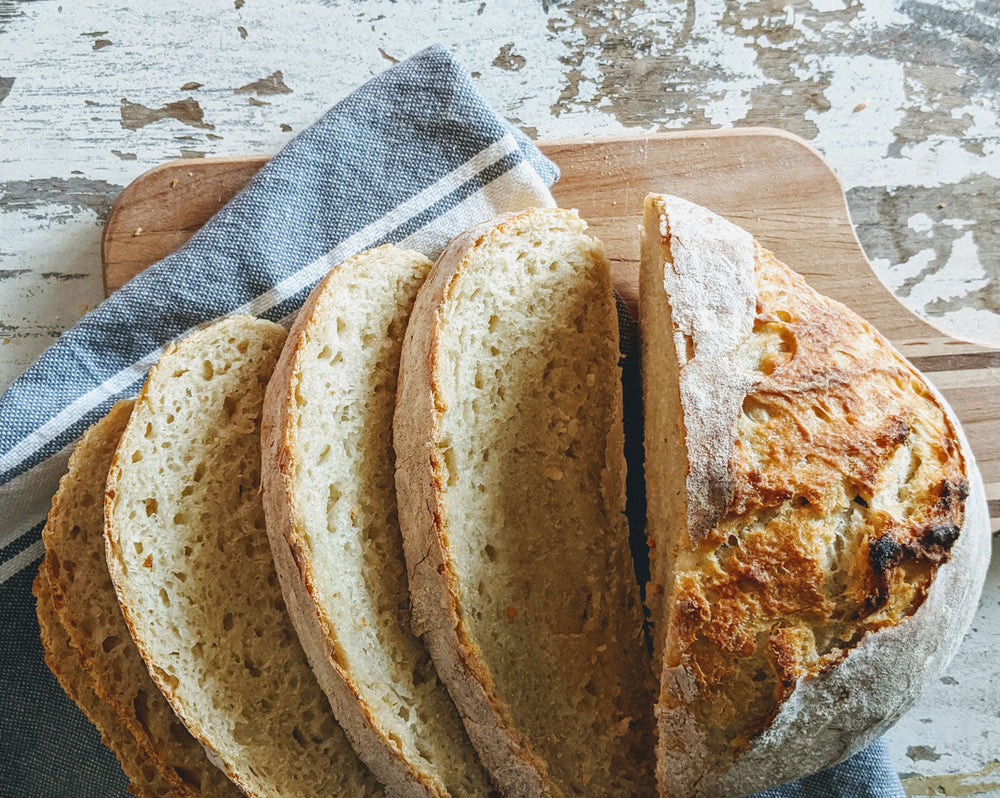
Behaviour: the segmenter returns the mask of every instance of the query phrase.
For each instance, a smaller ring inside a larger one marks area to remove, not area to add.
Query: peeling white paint
[[[825,95],[831,106],[827,111],[807,111],[805,117],[816,124],[819,133],[812,143],[838,166],[838,174],[845,188],[882,183],[879,173],[872,175],[872,164],[881,164],[881,158],[895,139],[894,129],[903,118],[905,101],[903,65],[870,56],[836,57],[824,58],[821,68],[832,77]],[[866,101],[865,108],[857,112],[853,111],[861,101]]]
[[[918,213],[911,216],[907,221],[907,226],[912,230],[920,234],[926,234],[932,231],[934,224],[933,218],[924,213]]]
[[[898,264],[893,264],[883,259],[872,259],[872,266],[880,276],[887,287],[896,294],[900,294],[906,282],[920,275],[933,261],[936,255],[934,249],[928,248],[919,251],[904,263]]]
[[[913,288],[906,300],[907,304],[926,313],[928,305],[937,300],[949,300],[965,296],[986,285],[989,281],[984,268],[980,262],[978,249],[972,231],[968,231],[953,242],[950,254],[944,266],[936,271],[933,283],[920,283]]]

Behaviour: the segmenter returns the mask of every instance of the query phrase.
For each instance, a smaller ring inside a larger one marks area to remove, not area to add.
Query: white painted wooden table
[[[717,0],[469,0],[268,3],[263,0],[139,1],[0,0],[0,391],[63,330],[102,298],[98,245],[102,221],[120,189],[144,170],[171,158],[273,152],[351,88],[433,41],[455,50],[493,105],[532,135],[543,138],[742,125],[780,126],[806,138],[826,154],[842,179],[861,241],[880,276],[908,307],[953,334],[1000,346],[1000,4],[994,0],[761,0],[751,3]],[[1000,563],[996,557],[976,625],[943,682],[888,735],[894,760],[911,795],[1000,795]]]

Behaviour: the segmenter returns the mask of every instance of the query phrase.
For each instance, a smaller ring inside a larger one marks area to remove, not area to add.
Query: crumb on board
[[[506,612],[507,617],[509,621],[513,621],[516,616],[517,612],[517,608],[511,605],[507,607]]]
[[[133,233],[133,237],[137,237],[141,235],[144,229],[140,226],[136,227]]]

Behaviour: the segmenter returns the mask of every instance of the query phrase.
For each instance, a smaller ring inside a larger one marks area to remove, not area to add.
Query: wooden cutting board
[[[563,171],[552,191],[561,207],[576,207],[604,242],[619,292],[634,306],[638,279],[638,231],[643,196],[651,190],[680,195],[715,210],[754,234],[762,244],[803,275],[818,290],[848,305],[870,321],[939,387],[961,419],[984,476],[993,530],[1000,528],[1000,410],[1000,351],[955,340],[912,315],[878,280],[857,241],[838,179],[823,158],[805,142],[785,132],[765,129],[665,133],[658,135],[548,141],[539,146]],[[113,291],[144,268],[177,249],[255,174],[267,160],[265,156],[174,161],[151,170],[126,187],[112,208],[105,227],[102,252],[106,293]]]

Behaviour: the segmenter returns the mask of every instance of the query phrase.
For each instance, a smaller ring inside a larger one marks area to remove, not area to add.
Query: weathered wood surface
[[[63,3],[58,0],[0,0],[0,389],[103,294],[99,263],[100,229],[120,189],[149,168],[173,158],[273,152],[352,87],[433,40],[454,48],[496,108],[538,138],[574,137],[676,129],[768,125],[794,131],[822,151],[840,175],[861,243],[880,277],[909,306],[954,333],[1000,343],[1000,52],[1000,5],[994,0],[757,0],[471,0],[262,3],[258,0]],[[1000,673],[1000,568],[995,564],[974,630],[943,683],[888,735],[893,756],[912,795],[1000,793]]]

